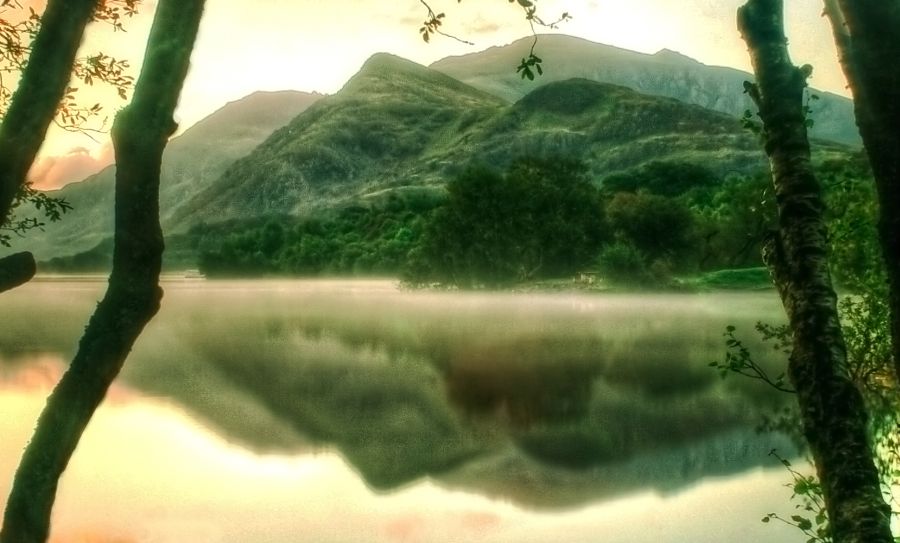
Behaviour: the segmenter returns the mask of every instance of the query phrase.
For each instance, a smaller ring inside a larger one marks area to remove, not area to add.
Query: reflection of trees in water
[[[774,399],[744,392],[741,382],[720,382],[695,351],[697,338],[647,331],[631,335],[627,341],[602,341],[597,335],[549,330],[543,334],[482,335],[468,340],[428,327],[425,334],[392,334],[384,327],[351,326],[300,317],[283,320],[267,318],[204,323],[213,329],[191,333],[191,350],[242,395],[315,444],[337,447],[370,485],[388,489],[426,475],[463,483],[468,489],[487,490],[507,476],[512,486],[522,469],[535,479],[557,478],[559,469],[584,474],[608,473],[612,466],[671,452],[755,424],[762,406]],[[689,482],[705,474],[734,471],[765,462],[771,441],[741,438],[749,444],[736,453],[717,444],[707,458],[671,474],[641,479],[640,471],[621,479],[621,489]],[[464,474],[503,458],[498,473],[470,478]],[[579,500],[608,494],[611,488],[598,479],[590,491],[584,489]],[[263,338],[249,361],[244,347],[247,336]],[[239,428],[233,438],[253,441],[251,435]],[[548,492],[563,501],[565,489]],[[523,495],[516,497],[526,503],[541,502]]]
[[[194,300],[175,290],[158,321],[148,329],[123,377],[126,383],[149,394],[167,396],[207,422],[228,439],[258,451],[299,454],[320,448],[337,448],[369,484],[385,490],[428,475],[452,485],[533,505],[572,505],[646,486],[673,488],[713,473],[730,473],[765,462],[773,442],[750,434],[762,409],[781,400],[739,380],[720,381],[705,365],[717,356],[722,346],[720,331],[703,332],[711,325],[664,314],[641,320],[642,310],[614,308],[606,314],[593,313],[593,297],[582,307],[554,302],[522,306],[506,297],[485,305],[463,295],[402,299],[394,292],[388,301],[377,298],[303,300],[279,293],[279,299],[260,303],[261,294],[217,296],[212,304],[198,288]],[[74,341],[78,328],[60,334],[60,346]],[[47,320],[53,311],[51,303],[45,314],[35,316],[31,326]]]
[[[586,414],[591,394],[591,383],[601,368],[591,360],[566,355],[566,346],[571,346],[572,339],[548,338],[534,338],[514,344],[489,346],[447,361],[443,375],[449,401],[467,415],[491,415],[507,422],[513,427],[526,428],[536,423],[579,419]]]

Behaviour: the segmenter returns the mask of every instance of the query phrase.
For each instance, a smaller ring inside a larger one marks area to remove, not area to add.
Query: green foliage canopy
[[[526,158],[514,162],[503,174],[486,166],[471,166],[448,184],[448,202],[436,211],[426,227],[421,245],[412,257],[408,278],[414,282],[434,281],[462,286],[497,286],[530,279],[570,275],[595,258],[606,232],[600,193],[589,181],[583,165],[575,161]]]

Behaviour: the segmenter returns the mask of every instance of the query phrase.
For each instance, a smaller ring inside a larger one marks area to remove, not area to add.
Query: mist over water
[[[733,377],[723,380],[706,364],[724,357],[723,328],[733,324],[772,370],[784,363],[771,348],[759,346],[751,327],[757,321],[781,322],[780,304],[772,293],[660,294],[526,294],[401,291],[390,281],[270,281],[166,281],[163,308],[139,340],[104,411],[132,410],[132,431],[195,452],[172,455],[171,462],[209,461],[203,481],[191,483],[187,499],[202,502],[221,492],[261,494],[267,504],[285,489],[262,475],[250,490],[220,487],[211,468],[222,462],[222,448],[238,458],[219,483],[264,466],[332,473],[314,485],[297,480],[297,494],[390,509],[411,494],[424,493],[442,505],[462,491],[473,510],[512,511],[538,523],[571,522],[576,512],[648,494],[676,497],[702,491],[704,478],[740,474],[771,465],[768,450],[794,451],[786,438],[753,432],[763,414],[791,400],[751,381]],[[17,317],[0,331],[1,397],[40,400],[74,351],[78,338],[106,284],[100,281],[37,281],[0,297],[0,312]],[[125,458],[122,467],[137,488],[166,477],[184,481],[184,468],[155,469]],[[102,474],[107,454],[91,455],[89,444],[75,452],[79,462]],[[411,521],[385,533],[430,533],[432,524]],[[372,537],[358,540],[453,541],[436,537]],[[11,476],[17,457],[1,448],[3,470]],[[489,534],[497,525],[477,514],[469,520]],[[33,416],[17,422],[24,441],[33,425]],[[211,517],[224,519],[223,509],[211,508]],[[775,467],[764,476],[774,480],[780,472]],[[373,533],[362,520],[359,533]]]

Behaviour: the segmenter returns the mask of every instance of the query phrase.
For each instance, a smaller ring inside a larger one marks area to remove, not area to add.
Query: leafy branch
[[[768,455],[775,457],[787,470],[794,481],[785,485],[793,490],[792,499],[801,497],[801,503],[794,506],[797,510],[801,510],[801,514],[794,514],[789,518],[785,518],[775,513],[769,513],[760,520],[765,523],[776,520],[797,528],[808,538],[806,543],[831,543],[830,527],[825,506],[823,490],[820,482],[815,475],[804,475],[793,468],[789,460],[781,456],[773,449]]]
[[[536,26],[541,26],[547,28],[554,29],[558,28],[558,24],[572,19],[569,13],[565,12],[556,20],[548,23],[537,14],[537,8],[533,0],[509,0],[509,3],[517,2],[522,8],[525,14],[525,17],[530,26],[533,38],[528,57],[522,58],[521,62],[516,71],[521,74],[522,79],[535,80],[535,71],[539,76],[543,74],[542,59],[534,54],[538,41],[538,36]]]
[[[14,211],[26,203],[30,203],[35,209],[43,214],[43,218],[32,217],[18,218],[11,214],[9,220],[0,226],[0,246],[11,247],[12,236],[24,237],[25,233],[35,228],[42,229],[46,224],[45,220],[51,222],[58,222],[65,213],[73,209],[71,205],[63,198],[52,197],[34,188],[30,182],[24,185],[13,202],[12,209]]]
[[[537,26],[552,29],[557,29],[560,23],[571,20],[571,15],[567,12],[562,13],[560,17],[552,21],[548,21],[542,18],[538,13],[536,4],[537,0],[508,0],[509,4],[516,3],[521,7],[531,30],[533,40],[527,57],[523,57],[516,71],[524,79],[535,80],[535,72],[538,76],[543,74],[542,59],[534,53],[538,42]],[[445,13],[436,13],[426,0],[418,0],[427,10],[426,18],[419,30],[424,42],[429,43],[432,36],[436,34],[470,45],[474,45],[474,43],[443,31],[441,27],[445,18]],[[457,0],[458,4],[463,0]]]
[[[773,378],[754,360],[748,348],[735,335],[736,327],[729,325],[723,335],[726,339],[727,353],[724,361],[712,361],[709,366],[718,369],[722,378],[729,373],[734,373],[754,379],[760,380],[779,391],[789,393],[795,393],[795,390],[786,385],[785,374],[781,373],[777,377]],[[790,353],[790,332],[787,326],[774,326],[758,322],[755,329],[761,333],[764,340],[775,340],[774,348],[786,353]]]
[[[103,53],[97,53],[76,59],[73,69],[72,83],[58,106],[55,124],[66,131],[85,133],[107,132],[108,117],[103,117],[98,124],[90,122],[103,113],[101,104],[80,105],[77,99],[78,84],[93,85],[96,81],[112,87],[120,98],[125,99],[133,85],[133,77],[127,73],[130,68],[128,61],[117,59]],[[2,117],[12,98],[12,89],[6,83],[4,75],[9,75],[15,80],[27,63],[32,51],[32,43],[41,25],[41,15],[30,7],[26,10],[18,0],[0,0],[0,117]],[[124,21],[136,14],[141,0],[102,0],[94,13],[93,20],[111,25],[115,31],[125,31]]]
[[[457,41],[469,45],[474,45],[474,43],[445,32],[440,28],[445,17],[445,13],[436,13],[430,5],[424,0],[419,0],[422,5],[427,9],[427,16],[422,26],[419,30],[425,43],[429,43],[432,34],[437,34]]]

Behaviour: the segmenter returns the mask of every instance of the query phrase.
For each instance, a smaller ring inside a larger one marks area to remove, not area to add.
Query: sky
[[[294,90],[336,93],[373,52],[390,52],[425,65],[449,55],[467,54],[514,41],[532,32],[517,4],[502,0],[430,0],[435,11],[446,13],[444,30],[474,43],[470,45],[438,36],[426,45],[417,32],[427,12],[420,0],[209,0],[176,117],[182,131],[224,105],[258,90]],[[538,12],[550,20],[567,11],[573,18],[555,31],[650,54],[665,47],[707,63],[749,70],[749,57],[735,25],[735,12],[744,0],[537,0]],[[789,0],[786,4],[787,31],[794,63],[814,65],[812,86],[847,96],[827,22],[821,15],[822,0]],[[52,129],[31,175],[37,187],[52,188],[81,179],[111,162],[113,154],[108,134],[78,135]],[[108,25],[90,24],[82,50],[85,55],[98,51],[130,61],[136,78],[157,0],[144,0],[137,16],[126,22],[126,32],[114,32]],[[110,125],[115,111],[126,104],[113,91],[81,88],[86,103],[101,102]],[[41,11],[46,0],[23,1]]]

